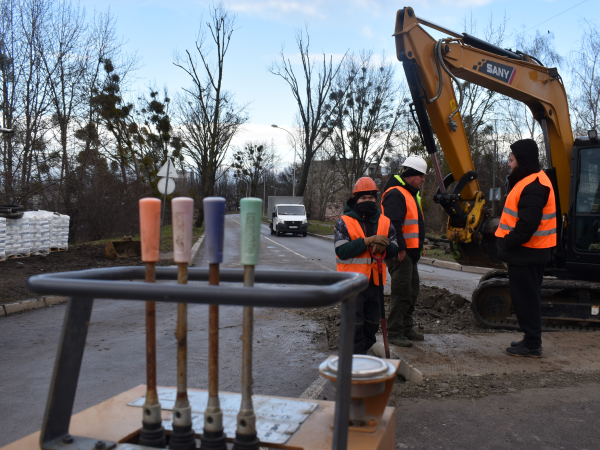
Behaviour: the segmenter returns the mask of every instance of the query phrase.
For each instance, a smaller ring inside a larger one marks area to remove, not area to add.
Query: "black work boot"
[[[512,356],[528,357],[537,358],[542,358],[542,347],[535,349],[529,349],[524,346],[525,345],[521,345],[516,347],[507,347],[506,350],[507,353]]]
[[[389,337],[388,340],[389,344],[395,345],[401,347],[412,347],[412,342],[407,338],[403,336],[398,336],[394,337]]]
[[[424,339],[424,335],[417,332],[412,328],[406,331],[405,330],[404,336],[408,339],[412,341],[423,341]]]
[[[510,346],[513,347],[517,347],[522,346],[524,342],[524,338],[519,341],[515,341],[511,342]]]

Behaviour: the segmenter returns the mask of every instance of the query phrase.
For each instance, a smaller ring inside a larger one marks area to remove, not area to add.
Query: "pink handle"
[[[173,235],[173,251],[175,263],[189,263],[191,257],[194,203],[193,198],[181,197],[177,197],[172,200],[172,213]]]
[[[139,200],[140,230],[142,258],[142,262],[157,262],[159,259],[160,222],[161,201],[155,198],[144,198]]]

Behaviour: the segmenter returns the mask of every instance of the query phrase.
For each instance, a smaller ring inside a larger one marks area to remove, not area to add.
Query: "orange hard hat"
[[[362,177],[355,183],[354,189],[352,193],[353,195],[359,192],[371,192],[373,191],[377,192],[378,190],[376,183],[369,177]]]

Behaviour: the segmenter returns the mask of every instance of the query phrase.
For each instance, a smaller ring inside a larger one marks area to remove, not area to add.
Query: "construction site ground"
[[[549,332],[543,334],[544,359],[511,358],[504,351],[511,341],[521,339],[521,333],[481,328],[472,317],[468,300],[481,275],[420,265],[421,293],[415,314],[417,325],[426,338],[411,348],[392,348],[395,352],[423,373],[423,382],[417,383],[397,379],[389,403],[397,408],[397,449],[596,449],[600,415],[600,332],[590,331]],[[335,351],[339,324],[339,307],[321,309],[289,310],[258,309],[256,314],[255,394],[335,400],[335,388],[317,375],[318,364]],[[0,398],[0,420],[4,423],[0,446],[39,428],[65,305],[0,318],[0,376],[3,388]],[[143,382],[143,304],[99,300],[95,305],[75,408],[76,412]],[[335,270],[334,246],[322,239],[313,237],[271,236],[266,225],[262,231],[260,268],[274,268],[282,270]],[[222,308],[221,389],[239,392],[241,312],[238,307]],[[206,318],[204,308],[197,306],[190,310],[190,386],[196,388],[206,388]],[[166,304],[159,307],[159,385],[175,384],[175,308]],[[239,267],[239,217],[232,215],[226,218],[224,267]],[[205,266],[202,249],[194,264]]]

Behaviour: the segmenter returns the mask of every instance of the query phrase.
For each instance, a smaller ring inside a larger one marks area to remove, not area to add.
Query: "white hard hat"
[[[411,168],[425,175],[427,171],[427,163],[422,157],[418,156],[408,156],[401,166]]]

